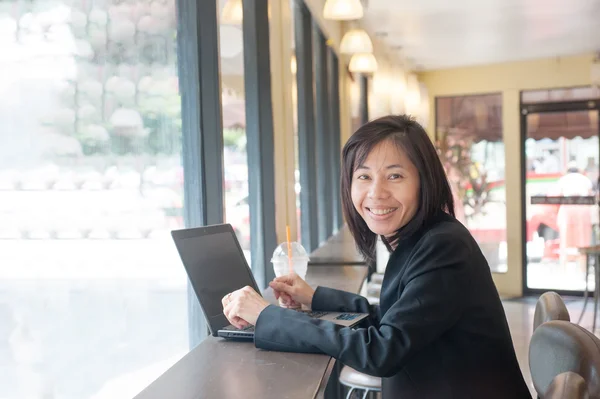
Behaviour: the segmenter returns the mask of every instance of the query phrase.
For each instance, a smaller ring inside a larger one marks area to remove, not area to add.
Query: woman
[[[369,259],[374,259],[377,236],[381,237],[391,253],[381,290],[380,306],[370,306],[366,299],[358,295],[321,287],[314,290],[295,274],[278,278],[270,284],[276,294],[318,310],[371,313],[370,325],[364,328],[352,329],[315,319],[291,310],[271,305],[248,287],[223,297],[224,313],[232,324],[242,327],[249,323],[255,325],[255,345],[259,348],[282,351],[324,353],[359,371],[382,377],[382,398],[503,398],[531,398],[518,364],[502,305],[492,279],[489,267],[477,244],[466,228],[455,219],[452,195],[443,167],[427,134],[419,124],[405,116],[387,116],[360,127],[344,147],[341,191],[345,218],[360,251]]]

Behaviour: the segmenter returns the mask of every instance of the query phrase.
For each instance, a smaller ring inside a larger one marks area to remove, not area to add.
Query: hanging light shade
[[[242,24],[243,18],[243,9],[242,0],[227,0],[222,10],[221,15],[221,23],[225,24],[234,25],[238,25]]]
[[[340,46],[340,51],[342,54],[373,53],[373,47],[372,42],[368,35],[364,30],[360,29],[353,29],[344,34]]]
[[[323,15],[324,18],[330,20],[354,20],[362,18],[364,14],[362,5],[359,0],[327,0],[324,6]]]
[[[354,73],[358,73],[369,74],[376,72],[378,67],[377,61],[372,53],[358,53],[360,54],[355,54],[351,57],[349,67],[350,72]]]

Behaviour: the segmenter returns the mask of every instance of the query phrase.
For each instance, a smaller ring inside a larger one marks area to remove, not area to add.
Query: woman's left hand
[[[238,328],[244,328],[250,325],[255,325],[260,313],[270,304],[265,299],[249,286],[247,286],[223,297],[222,302],[224,310],[224,314],[231,324]]]

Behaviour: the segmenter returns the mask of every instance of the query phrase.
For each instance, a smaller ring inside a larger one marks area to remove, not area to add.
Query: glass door
[[[572,101],[522,106],[522,120],[524,164],[524,240],[525,266],[524,275],[525,291],[545,291],[549,290],[573,292],[582,292],[586,287],[586,259],[580,253],[580,249],[597,243],[596,231],[598,227],[598,208],[596,204],[600,160],[599,153],[598,122],[599,114],[597,102],[592,101]],[[588,275],[588,290],[594,290],[593,276]]]

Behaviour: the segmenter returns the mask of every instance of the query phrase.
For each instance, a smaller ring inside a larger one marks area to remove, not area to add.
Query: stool
[[[594,279],[595,283],[594,292],[594,307],[592,328],[591,331],[595,333],[598,307],[600,289],[600,245],[579,248],[579,252],[584,255],[586,260],[585,265],[585,282],[584,301],[582,311],[576,324],[580,324],[584,315],[588,300],[588,277],[590,265],[590,260],[594,260]]]
[[[377,297],[373,296],[367,296],[366,298],[369,304],[372,305],[379,305],[380,303],[380,299],[377,295]]]
[[[367,285],[367,296],[371,296],[378,297],[380,296],[381,288],[381,284],[369,283]]]
[[[348,366],[344,366],[340,374],[339,382],[350,389],[345,399],[350,399],[355,390],[365,391],[364,392],[361,399],[366,399],[369,393],[374,392],[381,392],[381,378],[372,376],[359,372]]]
[[[370,281],[371,283],[380,284],[382,283],[384,275],[380,273],[373,273],[370,277]]]

